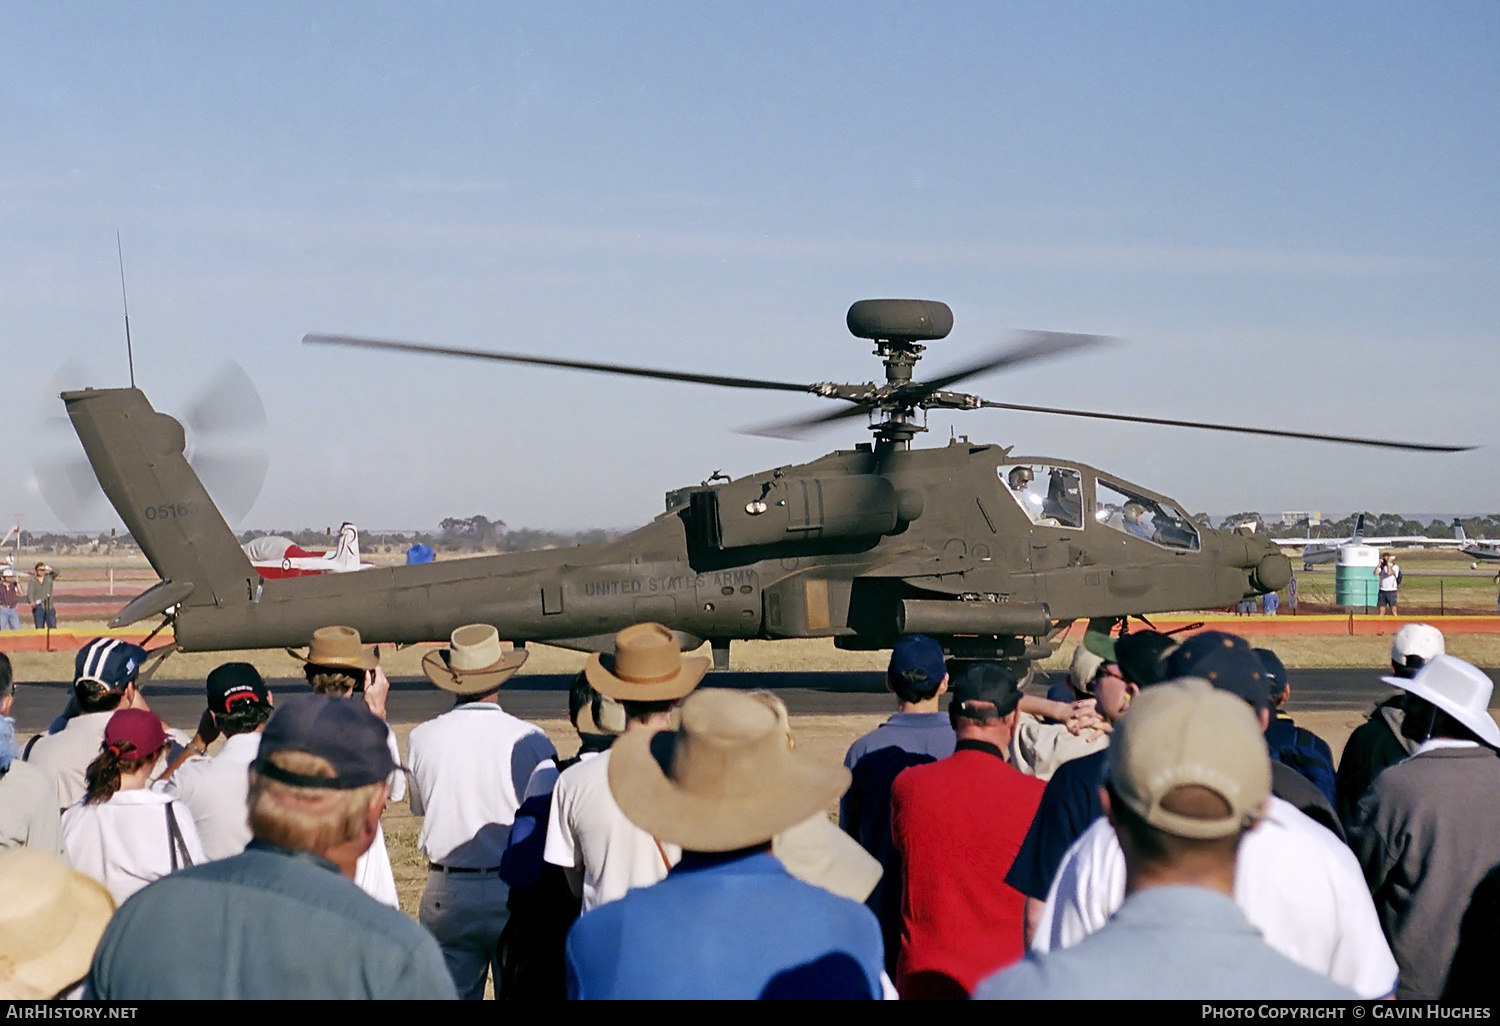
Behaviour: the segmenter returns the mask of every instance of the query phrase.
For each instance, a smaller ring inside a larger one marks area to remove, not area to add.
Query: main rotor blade
[[[333,335],[308,334],[303,337],[303,344],[335,345],[526,364],[655,379],[748,389],[789,391],[806,393],[814,390],[807,384],[683,372],[623,365],[570,360],[461,348]]]
[[[1115,340],[1108,336],[1042,331],[1017,332],[1021,344],[993,354],[978,361],[937,378],[913,383],[914,388],[919,387],[924,392],[941,390],[975,375],[1008,368],[1062,354],[1103,345]]]
[[[817,415],[772,423],[752,428],[743,429],[742,433],[756,436],[792,440],[796,439],[812,429],[843,420],[867,414],[871,407],[865,403],[855,402],[850,405]]]
[[[1404,442],[1281,430],[1119,414],[996,402],[984,401],[983,407],[1025,412],[1042,413],[1103,420],[1191,428],[1353,445],[1412,451],[1449,453],[1471,451],[1477,447]]]

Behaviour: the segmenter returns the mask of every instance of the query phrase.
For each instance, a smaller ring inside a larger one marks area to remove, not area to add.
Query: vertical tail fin
[[[1364,536],[1365,520],[1365,513],[1358,514],[1352,540],[1356,543],[1361,542]]]
[[[341,526],[337,546],[331,557],[332,562],[339,571],[360,569],[360,559],[357,527],[353,524],[345,521]]]
[[[1453,524],[1454,538],[1461,543],[1467,542],[1466,533],[1459,518],[1453,518]]]
[[[101,487],[158,575],[180,587],[189,583],[193,590],[180,601],[188,606],[245,604],[251,601],[258,576],[184,454],[185,438],[181,423],[154,410],[142,392],[133,388],[65,392],[61,396]]]

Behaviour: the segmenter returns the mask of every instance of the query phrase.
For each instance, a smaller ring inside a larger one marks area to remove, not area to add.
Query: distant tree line
[[[1341,519],[1325,519],[1310,528],[1307,520],[1285,525],[1279,516],[1268,521],[1257,511],[1247,511],[1223,517],[1219,525],[1232,527],[1253,522],[1256,531],[1277,538],[1337,539],[1352,537],[1359,514],[1353,513]],[[1446,539],[1453,536],[1452,520],[1433,519],[1426,523],[1394,513],[1376,513],[1365,511],[1364,531],[1366,536],[1417,536]],[[1500,538],[1500,514],[1492,513],[1458,518],[1468,537]]]

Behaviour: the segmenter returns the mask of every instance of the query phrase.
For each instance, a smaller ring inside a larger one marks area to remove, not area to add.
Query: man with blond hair
[[[353,883],[356,861],[372,844],[389,795],[388,776],[397,768],[386,745],[386,726],[360,703],[318,696],[300,696],[286,701],[267,724],[250,776],[249,817],[254,839],[243,854],[174,872],[143,889],[121,906],[100,943],[88,981],[87,995],[103,1000],[194,999],[453,999],[456,995],[441,953],[432,936],[406,916],[361,892]]]

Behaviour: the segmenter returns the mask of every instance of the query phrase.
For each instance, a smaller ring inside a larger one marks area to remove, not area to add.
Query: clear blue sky
[[[842,326],[847,304],[864,296],[906,295],[947,300],[958,324],[922,368],[961,362],[1020,328],[1105,332],[1129,344],[973,384],[991,399],[1482,444],[1472,456],[1415,456],[990,412],[932,418],[931,443],[945,442],[950,421],[975,438],[1089,461],[1177,497],[1189,509],[1500,509],[1500,410],[1495,400],[1500,319],[1500,7],[1492,3],[1130,4],[301,4],[19,4],[0,6],[0,348],[12,431],[0,457],[0,510],[39,528],[57,524],[31,486],[30,422],[52,376],[70,358],[93,385],[124,382],[114,231],[124,236],[139,381],[160,408],[178,410],[225,356],[245,366],[267,401],[273,455],[264,493],[242,526],[431,526],[444,516],[480,513],[520,526],[628,526],[655,514],[667,488],[807,459],[862,438],[858,426],[794,444],[742,436],[734,429],[818,409],[816,399],[302,348],[303,332],[352,333],[801,380],[867,380],[880,366]]]

